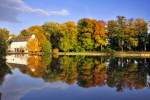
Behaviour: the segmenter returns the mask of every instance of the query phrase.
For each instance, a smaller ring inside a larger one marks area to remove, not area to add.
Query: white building
[[[19,52],[28,53],[28,47],[27,46],[28,40],[33,39],[35,39],[35,35],[30,35],[32,36],[25,36],[14,39],[11,40],[10,38],[11,43],[8,48],[8,52],[14,52],[12,53]]]
[[[27,47],[27,41],[18,41],[20,42],[15,41],[13,42],[12,42],[8,49],[8,51],[13,52],[28,52]]]
[[[148,21],[148,26],[147,24],[148,30],[149,35],[150,33],[150,21]]]

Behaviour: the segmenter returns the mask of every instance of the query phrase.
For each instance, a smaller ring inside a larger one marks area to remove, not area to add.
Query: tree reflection
[[[78,71],[79,75],[78,76],[78,82],[79,86],[84,87],[90,87],[97,86],[97,85],[101,86],[105,84],[106,76],[106,66],[105,62],[102,62],[102,58],[100,59],[94,58],[96,59],[85,57],[87,58],[82,59],[82,60],[79,65],[78,67]]]
[[[75,84],[75,83],[79,85],[81,87],[88,88],[98,86],[100,87],[105,85],[111,88],[116,88],[116,91],[123,91],[126,89],[131,89],[129,90],[138,89],[142,89],[145,87],[149,87],[150,85],[150,79],[147,78],[150,76],[150,59],[144,59],[136,58],[138,59],[120,58],[115,58],[95,57],[91,57],[71,56],[72,57],[67,56],[63,56],[56,58],[52,58],[52,59],[34,55],[35,56],[29,56],[28,61],[27,67],[24,69],[22,69],[18,67],[22,72],[31,76],[41,78],[47,82],[56,82],[61,81],[59,82],[64,82],[69,85]]]
[[[5,75],[10,74],[11,74],[11,71],[7,64],[6,65],[5,59],[0,59],[0,84],[1,86],[4,80],[5,76]]]
[[[138,63],[138,59],[127,59],[119,60],[122,58],[117,58],[119,59],[113,59],[110,61],[109,68],[107,70],[108,80],[107,78],[107,83],[109,87],[116,87],[117,89],[117,91],[123,91],[124,88],[135,89],[141,89],[145,87],[146,85],[146,78],[147,74],[146,67],[145,67],[143,62],[142,65],[144,66],[141,66],[141,61],[140,63],[141,59]]]
[[[0,59],[0,87],[2,85],[5,79],[5,77],[7,74],[11,74],[12,73],[10,68],[9,67],[6,63],[6,60],[1,58]],[[2,92],[0,92],[0,100],[1,100],[2,94]]]
[[[77,74],[78,76],[77,71],[77,60],[76,62],[74,58],[70,58],[65,56],[64,57],[58,58],[53,58],[51,63],[50,66],[47,67],[47,74],[45,76],[46,80],[51,82],[56,81],[62,81],[68,83],[66,84],[71,84],[75,83],[75,82],[77,78]]]

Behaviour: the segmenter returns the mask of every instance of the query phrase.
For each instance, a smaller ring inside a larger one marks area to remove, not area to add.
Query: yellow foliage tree
[[[28,47],[29,52],[37,52],[41,51],[41,47],[39,45],[38,39],[36,38],[30,38],[28,41],[27,47]]]

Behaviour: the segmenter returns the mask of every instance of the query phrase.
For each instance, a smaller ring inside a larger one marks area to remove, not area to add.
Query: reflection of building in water
[[[7,55],[6,58],[6,62],[9,63],[14,64],[18,64],[27,65],[28,64],[27,60],[28,62],[28,55]]]
[[[44,62],[43,64],[43,60],[41,56],[35,56],[37,55],[32,56],[26,55],[9,55],[6,57],[6,61],[10,66],[12,68],[18,68],[21,72],[26,73],[32,76],[37,77],[42,77],[44,73],[46,65],[45,64]]]
[[[13,69],[18,68],[20,70],[22,70],[20,71],[24,73],[27,72],[28,68],[27,70],[28,60],[29,56],[27,55],[7,55],[6,57],[6,61],[9,66]]]
[[[15,59],[16,56],[6,57],[12,59],[7,59],[7,61],[12,68],[17,68],[23,73],[31,76],[41,78],[46,81],[51,82],[55,82],[59,81],[64,82],[70,85],[75,83],[75,82],[81,87],[87,88],[91,87],[100,86],[100,87],[106,85],[109,87],[115,87],[117,91],[122,91],[125,89],[142,89],[147,86],[147,83],[150,82],[149,76],[147,76],[148,71],[144,65],[144,60],[140,60],[136,59],[137,62],[135,64],[135,59],[119,58],[112,59],[108,60],[103,59],[85,58],[82,61],[72,57],[66,57],[66,56],[55,59],[48,66],[43,62],[43,58],[40,56],[28,56],[23,58],[25,59],[26,57],[26,63],[22,63],[22,65],[20,60],[17,59],[22,58],[20,57],[19,57],[15,60],[19,60],[17,61],[13,61],[12,58],[14,57]],[[109,64],[104,62],[109,61]],[[20,61],[19,63],[17,62]]]

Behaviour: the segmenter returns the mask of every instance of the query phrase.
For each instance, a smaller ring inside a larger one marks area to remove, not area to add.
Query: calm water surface
[[[73,56],[75,57],[62,56],[57,58],[49,57],[34,56],[22,55],[8,55],[6,60],[0,60],[0,96],[1,100],[135,100],[150,100],[150,59],[134,58],[117,58],[97,57],[93,57]]]

